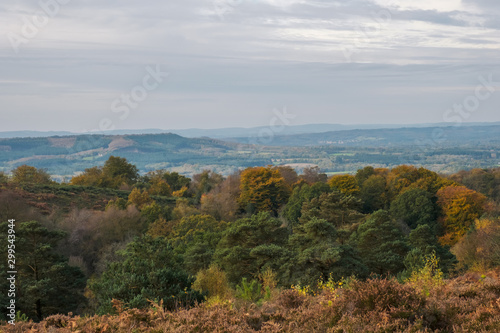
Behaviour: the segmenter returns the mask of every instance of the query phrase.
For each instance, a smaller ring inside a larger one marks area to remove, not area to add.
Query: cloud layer
[[[99,128],[103,122],[116,128],[171,128],[245,126],[267,125],[273,116],[272,109],[284,107],[296,115],[295,123],[397,123],[440,122],[447,110],[473,94],[482,77],[500,81],[499,55],[500,37],[500,2],[492,0],[445,0],[439,1],[353,0],[349,1],[303,0],[257,0],[113,1],[43,0],[39,3],[24,0],[0,7],[4,38],[0,40],[0,130],[65,130],[80,131]],[[467,117],[466,121],[499,121],[500,85],[497,90]],[[154,89],[141,89],[149,68],[158,66],[169,75]],[[116,100],[130,94],[134,97],[125,111],[117,111]]]

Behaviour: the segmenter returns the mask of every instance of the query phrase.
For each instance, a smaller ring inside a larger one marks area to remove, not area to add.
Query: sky
[[[360,0],[338,1],[316,0],[169,0],[163,1],[99,0],[17,0],[0,6],[0,121],[0,131],[29,130],[60,130],[77,132],[128,129],[158,128],[163,129],[242,127],[326,123],[353,124],[404,124],[442,122],[458,123],[500,121],[500,0]]]

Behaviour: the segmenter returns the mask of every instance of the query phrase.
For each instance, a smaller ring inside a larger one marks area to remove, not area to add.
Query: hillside
[[[397,147],[408,146],[428,148],[433,146],[437,148],[447,147],[485,145],[489,144],[496,145],[500,144],[500,125],[490,125],[488,126],[459,126],[437,127],[417,127],[370,129],[358,129],[335,131],[329,131],[321,133],[312,133],[289,135],[280,135],[274,136],[271,145],[278,146],[317,146],[328,145],[354,147]],[[248,142],[248,138],[242,137],[227,139],[227,140],[241,143]]]
[[[166,169],[189,175],[208,169],[227,175],[239,169],[251,166],[284,165],[300,166],[306,164],[316,165],[328,173],[345,172],[351,173],[367,164],[379,167],[391,167],[403,164],[419,165],[438,172],[450,173],[465,169],[495,167],[500,164],[500,125],[490,126],[378,129],[352,130],[282,136],[277,135],[240,137],[228,141],[206,138],[188,138],[173,134],[111,135],[90,135],[0,139],[0,170],[7,173],[18,166],[26,164],[45,169],[57,180],[69,179],[77,173],[95,165],[101,165],[111,155],[124,157],[136,165],[142,173],[158,169]]]
[[[60,175],[69,176],[95,165],[102,165],[109,156],[114,154],[125,157],[134,162],[142,171],[189,164],[206,164],[225,165],[224,159],[218,162],[218,158],[225,156],[229,152],[234,151],[238,145],[211,139],[189,139],[173,134],[150,134],[146,135],[122,135],[116,136],[90,135],[38,138],[26,138],[0,139],[0,170],[9,171],[19,165],[26,164],[41,168],[45,168],[54,176]]]

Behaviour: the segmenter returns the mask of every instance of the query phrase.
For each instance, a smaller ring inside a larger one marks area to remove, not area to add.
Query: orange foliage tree
[[[440,220],[445,234],[440,238],[440,242],[444,245],[453,245],[459,241],[467,232],[473,224],[475,220],[483,214],[485,208],[486,200],[485,196],[475,191],[469,189],[464,186],[448,186],[441,189],[437,192],[438,202],[443,214]]]
[[[241,185],[240,183],[241,193],[239,199],[240,207],[250,212],[261,211],[268,211],[276,215],[280,207],[286,203],[291,191],[278,169],[270,167],[257,167],[244,170],[241,174]]]
[[[446,186],[454,185],[454,182],[445,178],[441,177],[436,173],[422,167],[418,168],[406,165],[401,165],[390,170],[389,174],[387,176],[387,182],[389,193],[391,198],[395,197],[407,190],[411,188],[419,188],[427,191],[432,194],[434,194],[440,189]]]

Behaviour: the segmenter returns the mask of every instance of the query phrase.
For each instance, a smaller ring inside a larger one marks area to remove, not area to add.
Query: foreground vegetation
[[[256,304],[241,298],[229,297],[203,303],[192,307],[166,311],[161,304],[152,302],[150,307],[143,309],[125,309],[120,301],[114,301],[115,315],[92,316],[53,315],[38,323],[20,322],[15,326],[2,326],[4,332],[191,332],[411,332],[498,332],[500,328],[500,273],[497,269],[484,275],[469,273],[461,277],[432,284],[423,293],[423,284],[401,284],[393,279],[369,279],[365,281],[352,280],[344,285],[326,286],[314,295],[295,289],[272,292],[269,298]]]
[[[7,235],[8,219],[16,218],[16,327],[2,326],[4,330],[51,330],[55,328],[78,331],[186,330],[191,331],[385,331],[498,331],[500,245],[500,173],[498,169],[470,170],[445,177],[427,169],[404,165],[392,169],[365,167],[353,175],[337,175],[329,177],[318,168],[306,168],[301,175],[288,166],[249,167],[226,177],[207,170],[188,178],[177,173],[159,169],[140,176],[136,166],[123,158],[111,156],[102,167],[93,167],[63,184],[55,183],[46,171],[25,165],[15,168],[9,176],[0,172],[0,230]],[[7,290],[6,268],[7,256],[4,252],[0,261],[0,289]],[[9,319],[6,307],[1,307],[1,319]],[[7,237],[1,237],[0,247],[7,248]],[[7,295],[1,294],[0,303],[7,304]]]

